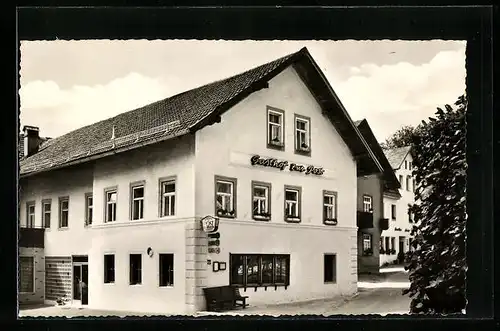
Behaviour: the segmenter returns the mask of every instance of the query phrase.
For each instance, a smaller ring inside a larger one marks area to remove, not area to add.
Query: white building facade
[[[300,301],[352,294],[357,291],[357,177],[361,170],[369,174],[379,169],[368,147],[341,105],[332,115],[317,100],[318,88],[311,88],[303,72],[321,76],[307,50],[303,49],[284,60],[254,69],[259,73],[250,90],[235,86],[228,87],[237,91],[196,122],[181,117],[162,126],[150,128],[147,134],[171,136],[138,145],[144,133],[121,129],[126,118],[134,118],[133,111],[96,124],[94,132],[110,132],[112,148],[98,156],[75,159],[55,169],[41,159],[71,139],[71,134],[52,140],[21,162],[21,227],[39,226],[45,229],[45,300],[53,301],[63,297],[77,304],[88,304],[90,308],[164,314],[189,313],[206,309],[202,288],[226,285],[237,286],[251,305]],[[228,80],[199,88],[190,98],[190,105],[206,107],[207,103],[199,95],[203,93],[221,94],[234,80]],[[200,228],[200,219],[209,214],[220,219],[217,241],[210,238]],[[156,107],[168,107],[167,102],[179,101],[182,95],[153,104],[151,112],[157,112]],[[341,117],[343,126],[333,124],[329,116]],[[82,279],[88,286],[83,295],[77,284]],[[127,139],[134,140],[133,147],[119,147]],[[328,84],[323,83],[320,93],[332,93]],[[200,123],[214,114],[214,118],[198,128]],[[34,207],[34,219],[29,217]],[[185,121],[191,126],[184,130]]]
[[[410,244],[412,239],[411,232],[413,225],[413,217],[408,209],[414,204],[414,193],[415,181],[412,175],[413,162],[410,147],[402,147],[384,151],[401,185],[400,191],[400,198],[396,198],[392,195],[388,194],[384,195],[384,211],[386,216],[389,220],[389,229],[384,231],[380,239],[380,249],[385,253],[380,255],[380,264],[383,265],[395,263],[400,255],[406,253],[410,248]]]

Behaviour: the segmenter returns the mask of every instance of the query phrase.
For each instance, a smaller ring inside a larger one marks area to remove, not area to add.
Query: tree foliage
[[[410,126],[405,126],[399,129],[382,143],[381,144],[381,148],[390,148],[388,149],[403,147],[411,145],[412,143],[413,136],[417,134],[421,129],[421,125],[416,127]]]
[[[435,118],[429,118],[429,122],[422,122],[417,133],[412,135],[414,175],[416,180],[415,203],[413,210],[416,224],[411,231],[414,239],[411,244],[414,250],[409,252],[407,256],[409,264],[406,268],[410,275],[410,288],[402,292],[412,297],[411,313],[436,313],[440,314],[459,313],[466,307],[465,285],[467,268],[465,252],[466,228],[466,130],[465,115],[467,108],[467,99],[462,95],[455,104],[456,108],[446,105],[444,110],[439,108]]]

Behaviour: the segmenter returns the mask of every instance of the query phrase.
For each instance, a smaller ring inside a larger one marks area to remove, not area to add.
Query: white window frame
[[[160,179],[160,217],[168,217],[175,216],[176,212],[177,197],[176,196],[177,186],[175,178],[171,178],[167,179]],[[166,192],[166,187],[170,185],[174,185],[174,192]]]
[[[117,189],[107,189],[105,192],[105,223],[108,223],[115,222],[117,218]],[[116,197],[116,198],[114,202],[109,200],[109,197],[114,193]],[[109,214],[108,211],[109,208],[112,208],[112,218],[114,219],[108,219]]]
[[[372,243],[372,235],[368,233],[363,233],[362,235],[363,251],[365,251],[368,249],[369,249],[373,250]]]
[[[35,227],[36,217],[35,219],[36,207],[36,203],[33,201],[31,201],[26,203],[26,216],[27,214],[26,221],[26,227],[29,228],[33,228]],[[33,210],[31,213],[30,210],[32,206]]]
[[[131,212],[130,219],[133,220],[142,220],[144,219],[144,215],[145,193],[145,185],[142,183],[138,183],[136,184],[132,184],[131,187],[130,192],[131,204],[130,208]],[[141,189],[142,187],[143,192],[143,196],[141,197],[135,197],[135,192],[137,189]],[[134,218],[135,212],[135,201],[139,202],[138,205],[138,212],[139,218]]]
[[[285,187],[285,193],[284,197],[285,201],[285,220],[288,221],[296,221],[294,222],[300,221],[301,215],[300,202],[300,197],[301,191],[299,188],[289,187]],[[286,197],[287,192],[292,192],[296,194],[296,200],[288,200]],[[295,214],[290,215],[290,212],[293,206],[295,206]]]
[[[21,258],[30,258],[32,261],[33,271],[33,275],[32,286],[33,290],[30,292],[22,292],[20,287],[19,289],[19,293],[26,294],[31,294],[36,292],[36,272],[35,268],[36,266],[35,262],[35,258],[34,256],[24,255],[20,255],[19,264],[19,275],[21,271]]]
[[[284,145],[284,115],[283,111],[271,109],[272,108],[268,108],[267,111],[267,139],[268,145],[276,146],[281,147]],[[273,128],[275,127],[279,128],[279,141],[274,141],[275,136],[271,140],[272,134],[272,128]],[[280,123],[271,122],[270,117],[270,115],[274,115],[279,117],[280,119]]]
[[[368,212],[373,213],[373,200],[372,196],[368,195],[363,195],[363,210],[364,212]]]
[[[68,228],[69,224],[69,197],[62,197],[60,198],[59,199],[59,218],[58,223],[59,229],[61,229]],[[67,224],[63,226],[63,213],[66,212],[67,214],[66,222]],[[65,208],[64,209],[63,205],[65,201],[67,203],[67,207]]]
[[[331,216],[333,217],[328,217],[328,211],[327,214],[323,215],[324,220],[328,220],[337,219],[337,193],[335,192],[324,191],[323,194],[323,211],[325,210],[324,208],[327,207],[327,210],[331,210]],[[332,203],[325,203],[325,198],[331,198]]]
[[[311,146],[310,145],[310,119],[304,118],[305,117],[296,116],[295,119],[295,147],[296,151],[310,151]],[[305,129],[300,129],[298,126],[298,122],[301,122],[305,124]],[[304,141],[299,141],[299,134],[300,134],[304,136]],[[303,143],[308,147],[303,147],[302,144]]]
[[[93,196],[92,193],[89,193],[85,194],[85,226],[88,226],[92,224],[93,220]],[[90,199],[92,202],[92,203],[88,203]]]
[[[215,183],[215,201],[216,215],[221,217],[236,218],[236,204],[235,202],[236,198],[236,194],[235,190],[236,186],[236,179],[230,178],[220,177],[216,176]],[[230,184],[230,193],[222,192],[218,192],[218,184]],[[227,199],[229,199],[229,210],[225,210],[223,209],[226,204]],[[222,205],[220,208],[218,205],[218,198],[221,197],[222,201]]]
[[[42,226],[46,229],[50,228],[51,227],[52,217],[52,204],[51,200],[42,200]],[[48,226],[46,226],[47,220],[46,218],[48,213],[49,217],[49,222]],[[48,212],[46,209],[47,204],[49,207],[50,205],[50,209]]]
[[[267,219],[271,216],[265,216],[261,214],[270,214],[270,192],[271,188],[269,183],[252,182],[252,212],[253,218],[260,219]],[[264,201],[264,210],[259,210],[261,209],[261,205],[259,202],[258,207],[257,214],[255,213],[254,206],[255,201]],[[258,188],[259,189],[263,189],[265,193],[264,197],[256,196],[254,191]]]

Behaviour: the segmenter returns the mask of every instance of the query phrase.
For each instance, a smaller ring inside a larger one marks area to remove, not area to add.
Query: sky
[[[73,130],[202,85],[231,76],[307,47],[337,94],[353,120],[367,119],[377,139],[382,141],[404,125],[416,125],[434,114],[437,107],[454,103],[465,91],[465,41],[209,41],[187,40],[99,40],[57,41],[21,41],[20,98],[20,129],[25,125],[38,126],[42,137],[57,137]]]

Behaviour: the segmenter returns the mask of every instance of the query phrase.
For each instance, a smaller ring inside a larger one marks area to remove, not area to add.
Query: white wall
[[[185,223],[194,218],[194,184],[193,135],[180,138],[100,160],[95,164],[93,188],[94,188],[94,223],[92,229],[94,235],[89,256],[94,270],[89,271],[89,305],[95,308],[131,311],[164,313],[184,311],[185,297]],[[176,176],[176,216],[159,218],[159,178]],[[130,220],[130,184],[137,181],[145,181],[144,220]],[[174,288],[159,287],[159,266],[158,253],[174,253]],[[117,221],[104,224],[104,189],[114,186],[118,187],[117,202]],[[129,254],[142,253],[142,285],[129,285]],[[115,254],[115,284],[103,284],[104,269],[103,262],[105,253]],[[149,246],[155,253],[152,258],[148,257],[147,252]]]
[[[76,167],[72,167],[53,171],[39,175],[22,179],[20,183],[21,188],[20,201],[20,222],[23,227],[26,223],[26,202],[31,201],[35,201],[35,224],[38,228],[42,226],[42,200],[47,199],[51,199],[51,227],[45,230],[45,246],[44,250],[46,256],[59,256],[82,255],[86,254],[91,246],[91,238],[92,234],[89,228],[85,228],[85,193],[92,192],[92,185],[93,169],[91,164],[87,164]],[[59,220],[59,197],[65,197],[69,197],[69,207],[68,228],[58,228]]]
[[[220,224],[222,254],[208,254],[208,259],[229,263],[229,253],[291,253],[291,284],[288,289],[247,291],[245,295],[249,295],[251,304],[305,299],[327,296],[337,292],[352,293],[356,288],[356,164],[348,148],[331,123],[322,115],[318,104],[293,69],[289,68],[270,81],[269,88],[258,91],[222,115],[222,122],[205,128],[196,133],[196,216],[214,215],[214,175],[237,177],[237,220],[221,219]],[[251,219],[251,180],[271,183],[271,210],[272,218],[270,222],[258,222]],[[255,154],[307,165],[326,168],[323,176],[313,176],[270,168],[250,166],[250,157]],[[267,148],[266,128],[267,124],[267,106],[285,110],[285,151],[279,151]],[[302,186],[302,224],[289,224],[284,221],[284,185]],[[311,117],[311,157],[298,155],[294,151],[294,113]],[[322,190],[338,191],[338,226],[327,226],[322,224]],[[337,276],[340,286],[323,284],[323,253],[334,252],[338,254],[338,267]],[[229,285],[229,270],[215,274],[209,269],[207,277],[207,286]]]
[[[389,229],[382,232],[381,236],[386,237],[395,237],[396,254],[388,255],[381,255],[380,264],[389,263],[393,262],[396,259],[399,252],[399,237],[405,237],[404,252],[409,250],[409,238],[411,237],[410,232],[405,231],[406,229],[411,231],[414,224],[409,222],[408,213],[408,205],[414,205],[413,181],[412,172],[410,168],[410,162],[413,162],[410,152],[403,161],[400,168],[394,170],[399,181],[400,175],[404,176],[399,191],[401,195],[401,199],[396,199],[386,196],[384,198],[384,207],[386,216],[389,220]],[[396,220],[393,220],[391,216],[391,205],[396,204]],[[408,191],[406,184],[406,180],[407,176],[410,176],[410,186]],[[396,227],[402,230],[400,231],[396,231]],[[405,159],[406,161],[406,169],[405,166]]]

